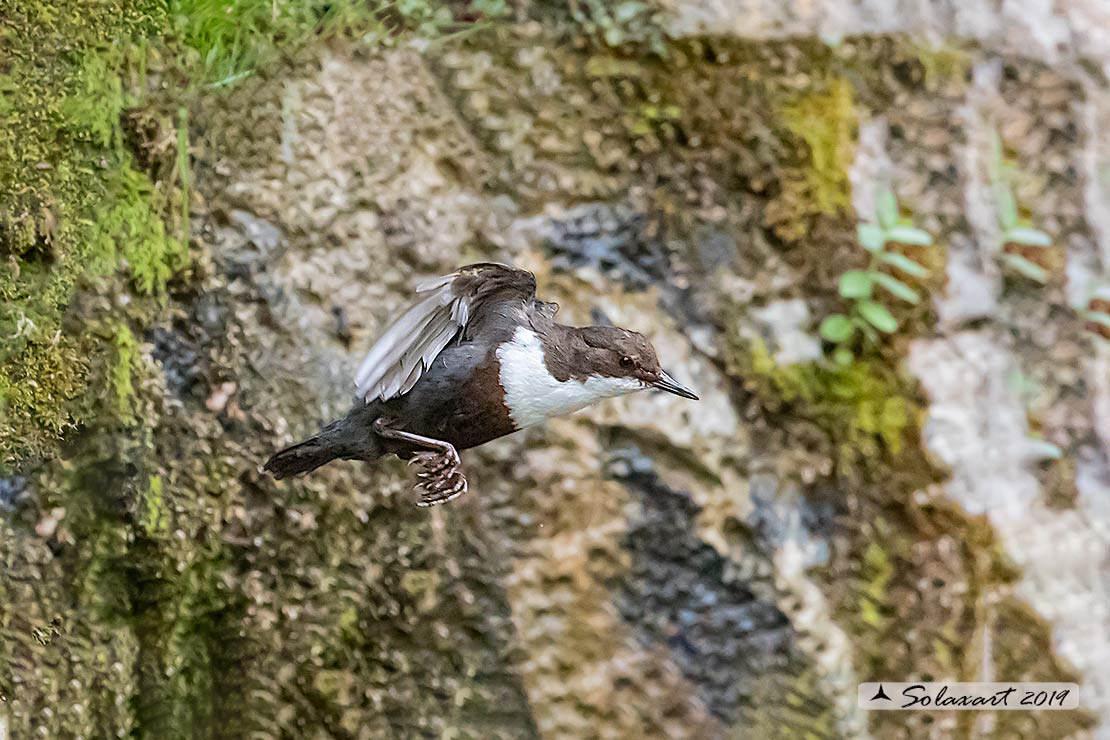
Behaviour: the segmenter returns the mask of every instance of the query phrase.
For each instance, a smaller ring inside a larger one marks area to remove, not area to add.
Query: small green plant
[[[171,0],[170,5],[176,25],[176,36],[194,51],[201,65],[204,79],[214,88],[228,87],[250,76],[270,62],[301,47],[315,39],[334,37],[355,38],[373,46],[389,44],[403,33],[411,31],[425,38],[439,41],[484,27],[488,22],[510,16],[513,10],[505,0],[476,0],[467,7],[468,21],[457,20],[450,4],[439,0]]]
[[[1095,288],[1086,299],[1076,306],[1077,311],[1086,323],[1086,329],[1097,338],[1103,341],[1110,341],[1110,285],[1102,285]]]
[[[1049,235],[1033,226],[1032,222],[1020,216],[1012,185],[1016,172],[1016,166],[1005,158],[1000,137],[995,132],[992,137],[992,153],[990,165],[990,174],[996,212],[1001,234],[1001,246],[1013,245],[1035,249],[1044,249],[1052,246],[1052,240]],[[1004,266],[1040,284],[1046,284],[1049,276],[1044,267],[1020,253],[1002,249],[1000,258]]]
[[[1026,439],[1028,446],[1028,453],[1031,458],[1036,461],[1057,460],[1063,456],[1063,451],[1056,445],[1044,439],[1040,436],[1032,434],[1027,434]]]
[[[599,36],[608,47],[618,47],[626,43],[641,43],[658,56],[666,56],[667,35],[659,16],[659,10],[649,3],[632,0],[612,4],[599,0],[582,0],[582,3],[571,3],[571,17],[588,32]]]
[[[909,219],[901,217],[895,195],[887,189],[879,195],[877,206],[877,223],[861,223],[857,230],[859,243],[870,255],[867,268],[863,270],[851,270],[840,276],[839,294],[851,302],[851,310],[845,314],[833,314],[825,318],[820,327],[820,334],[826,340],[838,346],[832,357],[840,364],[849,364],[854,356],[846,345],[859,331],[868,341],[877,342],[881,333],[890,334],[898,328],[898,322],[889,309],[875,298],[876,286],[899,300],[915,305],[920,302],[920,295],[910,286],[887,270],[892,269],[916,278],[926,278],[930,273],[925,267],[905,255],[888,250],[888,244],[895,243],[920,246],[931,246],[934,240],[927,232],[915,227]]]
[[[1032,428],[1039,426],[1033,423],[1030,410],[1036,400],[1044,391],[1040,383],[1034,378],[1015,368],[1008,373],[1006,380],[1009,390],[1021,403]],[[1056,460],[1063,456],[1063,451],[1056,445],[1046,440],[1037,431],[1031,431],[1026,434],[1028,455],[1035,461]]]

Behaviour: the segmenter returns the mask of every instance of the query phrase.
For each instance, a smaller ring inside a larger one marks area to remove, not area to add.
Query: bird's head
[[[654,349],[646,337],[639,333],[617,327],[605,326],[595,326],[580,330],[580,335],[589,349],[586,358],[590,366],[582,370],[588,370],[591,375],[612,380],[616,395],[651,388],[665,391],[688,399],[697,400],[699,396],[676,380],[661,367]]]

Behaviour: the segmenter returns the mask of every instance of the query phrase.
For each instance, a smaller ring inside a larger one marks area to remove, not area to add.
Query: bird
[[[420,282],[415,287],[415,302],[387,327],[368,352],[355,376],[356,401],[347,415],[324,426],[318,434],[277,452],[263,466],[276,480],[307,473],[337,459],[373,462],[390,453],[419,466],[416,504],[423,507],[446,503],[468,492],[468,483],[457,453],[608,398],[653,388],[697,401],[698,396],[662,369],[652,344],[641,333],[613,326],[569,327],[554,321],[559,305],[536,298],[536,277],[529,271],[494,262],[466,265],[447,275]]]

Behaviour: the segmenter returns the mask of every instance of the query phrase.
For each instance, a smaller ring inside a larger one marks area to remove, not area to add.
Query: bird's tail
[[[381,456],[383,451],[379,440],[371,431],[362,414],[353,414],[329,424],[320,433],[276,453],[264,464],[264,469],[278,479],[309,472],[337,459],[357,459],[371,461]]]
[[[335,448],[327,445],[319,434],[308,439],[277,452],[265,464],[264,469],[278,479],[282,479],[294,475],[310,472],[336,459],[340,456]]]

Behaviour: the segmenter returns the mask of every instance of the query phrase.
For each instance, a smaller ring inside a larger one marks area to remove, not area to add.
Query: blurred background
[[[634,1],[231,0],[13,0],[0,14],[0,738],[879,738],[1110,738],[1110,96],[1110,6],[1098,0],[668,0]],[[404,464],[338,464],[279,485],[257,470],[268,455],[349,408],[354,367],[418,280],[484,259],[533,269],[543,298],[559,301],[567,324],[613,323],[648,333],[671,373],[702,395],[698,405],[664,394],[622,397],[463,454],[472,492],[446,508],[417,509]],[[861,713],[854,704],[858,681],[1078,681],[1082,710],[1069,712]]]

